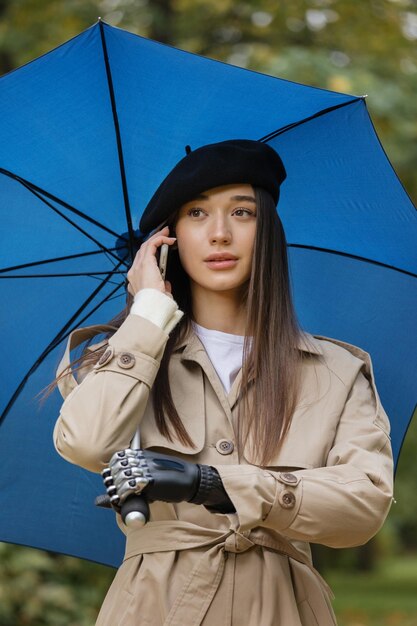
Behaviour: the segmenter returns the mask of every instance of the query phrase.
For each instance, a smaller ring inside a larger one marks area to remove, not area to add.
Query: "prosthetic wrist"
[[[235,513],[235,508],[224,488],[222,481],[218,472],[215,468],[207,465],[198,465],[200,472],[200,478],[199,485],[195,494],[189,502],[195,504],[203,504],[210,512],[227,513]]]

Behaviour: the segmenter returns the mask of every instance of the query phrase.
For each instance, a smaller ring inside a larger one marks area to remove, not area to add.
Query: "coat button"
[[[101,356],[97,363],[93,366],[97,369],[105,365],[112,359],[114,352],[114,348],[110,345]]]
[[[136,360],[135,358],[132,354],[128,353],[122,353],[119,357],[117,362],[120,367],[124,369],[129,369],[133,367],[134,367]]]
[[[225,439],[220,439],[215,445],[216,448],[219,453],[223,455],[227,455],[232,453],[234,449],[234,445],[232,441]]]
[[[299,478],[295,475],[291,473],[285,472],[287,473],[281,473],[280,476],[283,482],[287,483],[288,484],[294,485],[298,484],[299,480]]]
[[[279,500],[280,504],[283,508],[289,509],[294,507],[296,502],[296,500],[295,495],[291,492],[287,491],[283,491],[279,496]]]

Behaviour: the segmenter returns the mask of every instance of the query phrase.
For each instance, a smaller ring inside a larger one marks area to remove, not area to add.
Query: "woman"
[[[368,540],[380,528],[392,501],[392,464],[388,420],[377,398],[369,356],[358,348],[331,339],[315,337],[299,331],[290,299],[285,238],[276,210],[280,187],[286,175],[281,159],[271,147],[256,141],[232,140],[202,147],[183,158],[168,175],[150,201],[141,220],[141,231],[148,233],[164,222],[170,225],[158,230],[142,245],[128,274],[129,292],[135,297],[129,314],[108,339],[84,359],[84,378],[77,384],[71,374],[60,378],[65,400],[54,434],[56,449],[66,459],[97,473],[111,463],[110,491],[117,510],[128,495],[141,492],[150,503],[151,521],[140,529],[125,526],[118,515],[118,524],[127,536],[126,555],[102,606],[97,625],[241,625],[324,626],[336,624],[327,587],[311,564],[309,541],[336,547],[356,546]],[[169,245],[170,284],[161,279],[156,255],[163,242]],[[130,445],[139,424],[142,451],[132,452]],[[72,343],[84,340],[89,333],[82,330]]]

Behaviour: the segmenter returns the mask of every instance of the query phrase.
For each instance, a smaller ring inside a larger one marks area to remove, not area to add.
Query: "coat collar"
[[[183,350],[182,357],[184,359],[192,359],[193,355],[200,351],[205,351],[203,346],[194,331],[193,331],[191,327],[187,334],[183,338],[181,342],[176,346],[175,351],[176,352]],[[300,351],[311,354],[319,355],[323,355],[323,351],[318,338],[306,332],[301,332],[297,345],[297,347]]]
[[[300,351],[306,352],[312,354],[319,355],[323,355],[323,351],[322,347],[318,338],[306,332],[302,332],[300,335],[297,346]]]

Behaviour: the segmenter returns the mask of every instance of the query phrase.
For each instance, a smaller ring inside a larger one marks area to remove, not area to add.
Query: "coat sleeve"
[[[258,526],[274,529],[291,539],[323,544],[333,547],[349,547],[365,543],[379,530],[389,510],[392,500],[393,478],[393,467],[388,418],[382,408],[372,381],[359,371],[350,390],[341,415],[334,440],[324,467],[286,472],[274,472],[252,466],[216,466],[239,517],[240,529],[245,530]]]
[[[69,461],[94,472],[100,472],[106,465],[115,451],[128,447],[144,413],[149,397],[150,390],[156,377],[168,337],[166,332],[145,318],[131,314],[109,340],[107,349],[100,360],[77,386],[74,381],[73,390],[66,397],[54,430],[54,444],[59,454]]]

